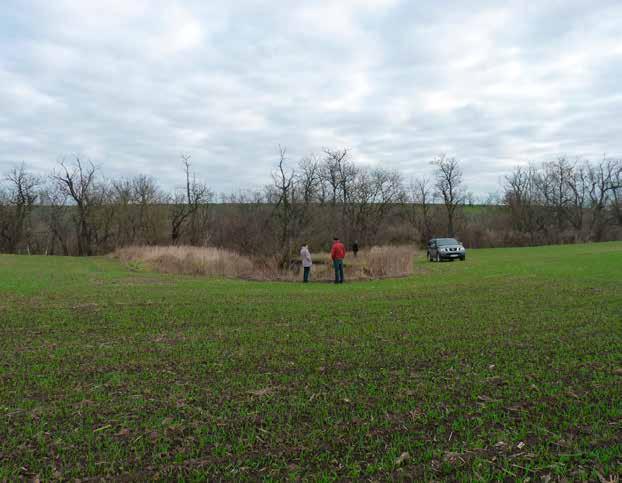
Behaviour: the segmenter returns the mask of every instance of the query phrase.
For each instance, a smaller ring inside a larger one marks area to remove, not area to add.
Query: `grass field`
[[[622,472],[622,242],[574,246],[470,251],[467,262],[431,264],[418,257],[413,277],[342,285],[243,282],[133,272],[112,259],[0,256],[0,480],[29,479],[111,478],[264,479],[513,479],[532,477],[607,479]]]

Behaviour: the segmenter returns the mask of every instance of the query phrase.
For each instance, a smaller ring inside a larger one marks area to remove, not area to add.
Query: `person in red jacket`
[[[335,236],[331,250],[331,259],[332,259],[335,272],[335,284],[344,282],[344,278],[343,261],[346,255],[346,250],[344,244],[340,242],[338,238]]]

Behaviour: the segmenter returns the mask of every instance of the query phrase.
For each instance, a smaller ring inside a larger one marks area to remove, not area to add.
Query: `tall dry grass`
[[[413,273],[413,260],[415,253],[414,249],[409,246],[401,246],[397,247],[385,246],[380,246],[376,247],[372,247],[367,254],[366,260],[367,264],[366,268],[370,277],[374,278],[391,277],[406,276]]]
[[[366,250],[361,250],[356,258],[352,253],[348,253],[344,262],[345,280],[360,280],[407,276],[413,274],[413,259],[416,251],[410,246],[377,246]],[[313,254],[314,264],[312,268],[312,279],[329,281],[334,279],[334,271],[330,255],[326,253]]]
[[[174,246],[133,246],[117,249],[113,255],[125,263],[143,263],[150,269],[164,273],[198,275],[233,278],[245,278],[252,275],[255,267],[253,261],[249,258],[228,250],[210,247]]]
[[[128,264],[142,264],[151,270],[166,273],[171,273],[257,280],[297,281],[301,279],[302,268],[295,262],[289,270],[280,269],[276,258],[253,258],[228,250],[211,247],[169,246],[132,246],[116,250],[112,256]],[[407,276],[413,273],[413,258],[416,251],[410,246],[380,246],[360,251],[356,258],[350,252],[344,262],[345,280],[363,280]],[[328,253],[318,253],[313,255],[314,263],[311,272],[311,281],[330,281],[334,279],[334,270]]]

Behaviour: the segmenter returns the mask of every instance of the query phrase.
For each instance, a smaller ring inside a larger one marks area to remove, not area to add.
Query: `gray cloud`
[[[516,164],[564,155],[596,158],[622,154],[618,123],[622,109],[622,5],[616,0],[591,3],[577,0],[492,2],[360,0],[294,2],[245,0],[218,7],[215,2],[124,0],[79,1],[7,0],[0,6],[0,170],[24,160],[33,170],[50,171],[60,157],[76,153],[91,159],[109,175],[153,174],[169,187],[181,182],[179,153],[191,153],[197,170],[216,191],[234,191],[268,182],[278,143],[287,146],[292,162],[325,146],[350,147],[356,161],[398,168],[408,177],[429,172],[429,161],[441,152],[463,160],[470,190],[483,195],[496,189],[499,178]]]

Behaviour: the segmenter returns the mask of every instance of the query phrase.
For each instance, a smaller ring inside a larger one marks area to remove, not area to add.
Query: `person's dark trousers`
[[[308,283],[309,282],[310,268],[311,267],[303,267],[303,281],[304,283]]]
[[[334,260],[333,265],[334,265],[335,275],[335,283],[343,283],[344,281],[343,260]]]

